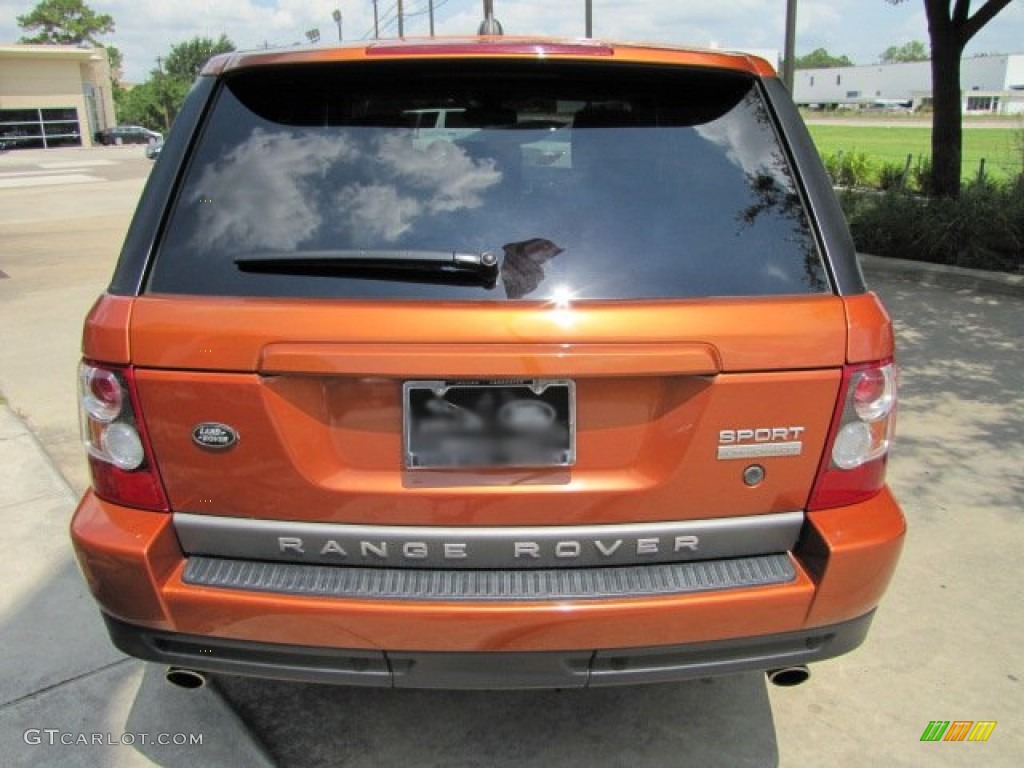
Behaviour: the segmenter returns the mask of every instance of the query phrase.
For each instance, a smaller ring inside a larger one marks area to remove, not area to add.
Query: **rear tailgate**
[[[168,298],[152,295],[135,300],[129,337],[143,412],[173,511],[271,520],[383,525],[460,526],[573,525],[695,520],[798,510],[804,507],[820,460],[836,398],[847,338],[843,300],[832,296],[629,303],[587,302],[572,306],[337,302],[314,300]],[[569,467],[410,469],[404,466],[402,384],[407,381],[571,380],[575,386],[576,456]],[[231,426],[240,438],[230,450],[210,451],[191,439],[197,425],[209,422]],[[751,463],[765,467],[765,479],[751,488],[742,475]]]

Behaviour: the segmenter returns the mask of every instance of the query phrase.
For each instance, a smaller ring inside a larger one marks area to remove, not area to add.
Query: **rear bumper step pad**
[[[598,568],[527,570],[418,570],[406,568],[368,568],[238,560],[195,556],[188,558],[182,579],[188,585],[303,596],[354,599],[387,599],[421,601],[523,601],[641,597],[671,595],[784,584],[794,581],[797,572],[788,554],[780,553],[722,560]]]

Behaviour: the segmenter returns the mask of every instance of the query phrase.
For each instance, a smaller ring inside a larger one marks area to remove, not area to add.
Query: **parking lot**
[[[888,476],[910,524],[904,555],[865,646],[850,655],[813,667],[811,681],[791,690],[770,687],[756,674],[682,684],[572,692],[463,692],[381,691],[223,678],[196,692],[165,685],[161,671],[123,657],[111,647],[72,556],[66,526],[87,477],[77,426],[75,376],[82,317],[106,284],[136,200],[152,165],[139,146],[9,153],[0,154],[0,512],[7,526],[0,573],[5,588],[0,604],[0,750],[5,765],[199,765],[278,764],[292,766],[594,766],[1017,765],[1024,750],[1024,614],[1019,605],[1024,517],[1024,288],[1007,283],[986,287],[959,276],[870,265],[867,277],[895,317],[903,376],[897,446]],[[203,745],[90,744],[85,746],[34,744],[24,734],[30,729],[80,733],[204,733]],[[985,743],[921,743],[921,735],[931,720],[985,720],[999,723]]]

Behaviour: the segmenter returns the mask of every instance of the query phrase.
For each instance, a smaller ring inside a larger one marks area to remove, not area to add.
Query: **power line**
[[[382,35],[398,27],[398,5],[396,1],[380,15],[378,22],[378,32]],[[427,15],[431,12],[430,3],[425,3],[416,10],[407,10],[402,13],[403,20],[414,17]],[[448,4],[451,0],[435,0],[433,7],[434,12]],[[361,38],[365,40],[373,37],[375,29],[371,27]]]

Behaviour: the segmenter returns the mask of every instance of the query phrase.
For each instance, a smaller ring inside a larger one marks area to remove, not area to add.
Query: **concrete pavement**
[[[107,279],[150,163],[124,147],[105,150],[68,150],[0,154],[0,367],[0,514],[5,531],[0,548],[0,710],[0,761],[5,766],[196,766],[271,765],[264,751],[214,686],[188,692],[165,684],[161,669],[125,657],[112,647],[70,550],[67,526],[87,476],[75,420],[75,371],[83,315]],[[63,475],[46,451],[59,458]],[[11,397],[24,419],[13,413]]]
[[[895,316],[903,375],[899,436],[889,478],[908,515],[910,530],[903,559],[865,646],[848,656],[816,666],[809,683],[797,689],[766,688],[762,676],[748,675],[683,685],[582,692],[392,692],[222,678],[217,687],[188,692],[165,686],[158,669],[124,658],[111,647],[70,553],[66,527],[86,474],[77,435],[74,380],[82,315],[105,284],[149,164],[129,148],[0,154],[0,181],[34,173],[32,186],[0,188],[0,287],[0,390],[10,401],[0,406],[0,511],[8,535],[0,539],[0,648],[0,753],[3,765],[268,765],[253,731],[282,765],[638,766],[691,765],[1017,765],[1024,750],[1024,705],[1018,553],[1024,546],[1024,300],[1018,291],[991,293],[982,279],[952,284],[925,268],[902,270],[868,261],[869,277]],[[990,741],[983,744],[920,743],[921,732],[934,720],[998,720]],[[143,744],[141,734],[178,740],[202,734],[203,744]],[[37,181],[67,174],[92,176],[99,180],[68,184]],[[95,734],[101,745],[60,744]],[[99,158],[108,164],[75,166]]]
[[[5,586],[0,601],[0,670],[0,752],[5,766],[209,766],[270,765],[268,758],[213,685],[191,691],[174,688],[163,682],[161,669],[124,657],[108,642],[93,601],[68,549],[67,526],[77,498],[37,441],[3,402],[0,414],[0,517],[4,522],[4,555],[0,560],[0,582]]]

